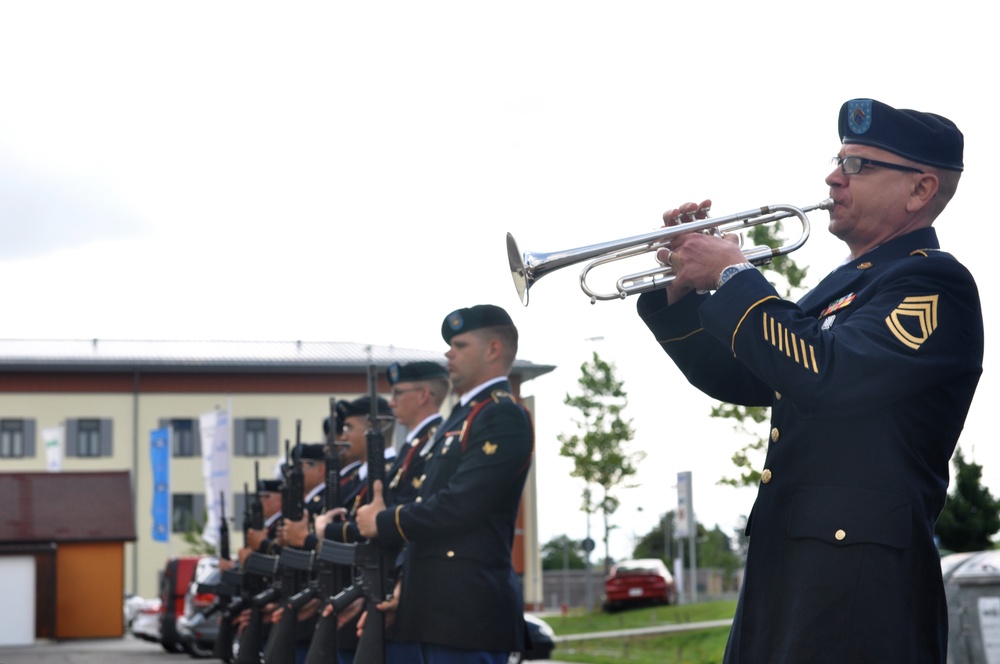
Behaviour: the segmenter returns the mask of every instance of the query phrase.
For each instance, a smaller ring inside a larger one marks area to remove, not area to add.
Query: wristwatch
[[[755,266],[748,262],[743,262],[728,266],[721,271],[717,284],[717,289],[720,288],[736,274],[745,270],[755,269]]]

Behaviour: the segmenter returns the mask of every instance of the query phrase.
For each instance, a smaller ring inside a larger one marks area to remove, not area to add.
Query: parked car
[[[155,643],[160,643],[160,627],[162,608],[162,601],[158,598],[144,599],[132,618],[129,628],[132,634],[138,638]]]
[[[162,609],[160,625],[160,644],[167,652],[181,652],[185,650],[177,630],[176,619],[184,613],[185,597],[194,574],[200,556],[183,556],[168,559],[160,579],[160,590],[159,595],[162,605]]]
[[[521,653],[512,654],[507,664],[516,664],[523,660],[541,660],[550,659],[555,645],[554,640],[554,631],[545,621],[529,613],[525,613],[524,616],[531,645],[529,649]]]
[[[130,593],[125,593],[123,601],[123,620],[126,631],[130,630],[132,622],[142,606],[147,600],[137,595]]]
[[[973,664],[992,661],[993,646],[1000,591],[1000,550],[987,550],[978,552],[954,553],[942,557],[941,563],[949,618],[948,651],[947,661],[951,664]]]
[[[676,600],[676,587],[672,576],[660,559],[636,559],[621,561],[613,566],[605,582],[605,595],[602,608],[607,612],[613,612],[622,608],[649,605],[668,604]]]
[[[184,651],[195,657],[209,657],[213,655],[214,646],[218,630],[220,613],[217,609],[214,588],[220,581],[220,573],[218,567],[218,558],[211,556],[204,556],[197,561],[193,577],[184,596],[183,611],[178,617],[176,623],[178,638]]]

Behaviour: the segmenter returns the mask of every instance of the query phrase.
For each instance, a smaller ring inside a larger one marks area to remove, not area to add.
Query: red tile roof
[[[7,544],[35,542],[100,541],[134,541],[136,537],[131,485],[129,473],[121,471],[109,472],[74,472],[0,473],[0,543]]]

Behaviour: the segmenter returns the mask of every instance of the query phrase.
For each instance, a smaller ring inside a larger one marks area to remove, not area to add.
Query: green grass
[[[553,656],[556,660],[596,664],[618,664],[624,662],[632,664],[714,664],[721,662],[730,628],[723,627],[696,631],[646,636],[636,636],[558,643]],[[559,636],[599,631],[639,628],[661,625],[708,621],[733,618],[736,601],[720,601],[686,605],[638,609],[611,614],[599,613],[572,613],[567,616],[550,616],[545,619]]]

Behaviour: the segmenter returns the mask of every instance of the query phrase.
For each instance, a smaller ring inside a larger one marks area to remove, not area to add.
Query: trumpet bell
[[[508,232],[506,238],[508,258],[511,274],[515,287],[523,305],[527,307],[528,301],[528,294],[530,283],[527,273],[527,266],[523,257],[512,234]]]

